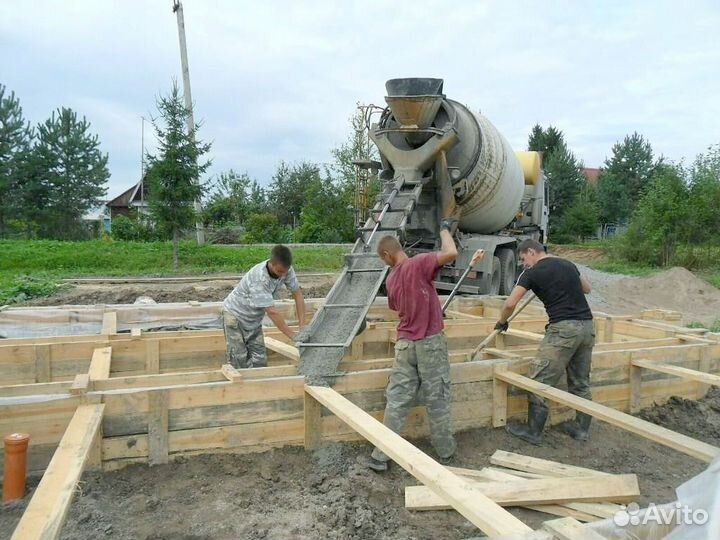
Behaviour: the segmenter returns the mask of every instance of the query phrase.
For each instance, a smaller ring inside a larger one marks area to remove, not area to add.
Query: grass
[[[689,328],[703,328],[708,330],[714,333],[720,333],[720,319],[716,319],[711,325],[707,325],[697,321],[690,322],[687,326]]]
[[[270,248],[266,246],[228,247],[215,245],[198,246],[193,242],[182,242],[179,256],[180,266],[177,272],[172,269],[172,246],[170,242],[126,242],[98,240],[81,242],[37,241],[0,241],[0,305],[35,297],[53,295],[58,279],[70,277],[93,276],[161,276],[206,274],[223,272],[242,273],[258,262],[268,257]],[[297,271],[335,271],[341,269],[346,248],[338,247],[303,247],[293,249],[294,267]]]

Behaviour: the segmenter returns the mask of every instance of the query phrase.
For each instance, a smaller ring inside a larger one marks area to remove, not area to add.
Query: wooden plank
[[[639,368],[647,369],[675,376],[708,384],[720,385],[720,375],[713,374],[673,365],[639,359],[632,360],[632,365]]]
[[[98,381],[94,383],[94,390],[98,391],[102,391],[124,389],[134,389],[154,387],[175,386],[182,386],[206,383],[211,382],[219,382],[227,380],[220,370],[212,370],[210,371],[171,373],[132,376],[120,377],[115,377],[102,381]],[[0,396],[2,391],[0,387]]]
[[[304,396],[304,448],[307,450],[312,450],[318,447],[322,436],[322,432],[321,414],[322,408],[319,402],[313,397],[305,391]]]
[[[104,347],[102,348],[98,348],[94,350],[92,358],[88,372],[91,382],[95,381],[108,379],[110,375],[110,371],[112,354],[112,347]]]
[[[148,447],[149,461],[150,465],[163,464],[168,462],[169,450],[168,412],[169,398],[169,394],[167,390],[152,392],[149,397],[148,428]]]
[[[492,423],[493,427],[501,427],[506,425],[507,415],[507,397],[508,385],[496,377],[493,377],[493,394]],[[494,365],[494,373],[496,373],[508,370],[508,363],[499,363]]]
[[[547,399],[593,416],[599,419],[637,434],[706,462],[711,462],[716,456],[720,455],[720,448],[702,442],[662,427],[588,400],[573,395],[569,393],[512,372],[501,372],[494,375],[508,383],[523,389],[530,391]]]
[[[526,505],[529,509],[565,517],[573,517],[581,521],[594,521],[614,516],[622,508],[618,505],[610,503],[569,502],[562,504]],[[488,467],[484,467],[481,471],[449,467],[450,470],[463,476],[468,476],[478,481],[520,481],[527,478],[548,478],[538,474]]]
[[[264,339],[266,348],[272,351],[274,351],[294,361],[299,361],[299,353],[298,348],[294,346],[283,342],[277,339],[270,337],[265,337]]]
[[[58,538],[69,508],[77,484],[80,478],[93,443],[100,428],[104,409],[104,404],[79,405],[46,471],[13,534],[10,540],[50,540]]]
[[[330,388],[306,385],[305,390],[342,420],[387,454],[393,460],[426,485],[432,487],[434,493],[440,497],[488,535],[518,534],[532,532],[529,527],[494,503],[477,488],[468,481],[451,473],[424,453]]]
[[[513,328],[509,328],[505,333],[506,335],[537,343],[543,342],[544,335],[542,334],[531,332],[526,331]]]
[[[117,334],[117,314],[115,311],[103,313],[103,317],[102,324],[101,334],[105,336],[113,335]]]
[[[226,379],[230,381],[235,383],[242,382],[243,376],[236,368],[229,364],[223,364],[221,368],[221,372]]]
[[[145,359],[145,370],[147,374],[155,374],[159,373],[160,361],[160,357],[159,353],[160,347],[160,341],[157,339],[152,339],[147,341],[146,340]]]
[[[52,380],[51,358],[50,345],[34,345],[35,353],[35,382],[40,383],[44,383],[53,381]]]
[[[605,537],[594,531],[587,528],[576,520],[568,517],[560,519],[547,521],[543,524],[543,528],[547,530],[560,540],[605,540]]]
[[[85,373],[76,375],[71,385],[68,390],[70,394],[74,395],[78,395],[86,393],[88,389],[90,381],[89,374]]]
[[[470,480],[482,493],[496,503],[503,506],[520,506],[569,503],[576,502],[601,502],[606,501],[622,503],[631,502],[638,499],[640,494],[637,478],[634,474],[609,476],[600,482],[594,477],[571,478],[524,479],[515,481],[481,482]],[[449,503],[425,486],[410,486],[405,488],[405,507],[409,510],[437,510],[450,508]]]
[[[60,381],[62,382],[38,383],[22,384],[14,385],[0,386],[0,397],[10,397],[36,395],[61,394],[67,393],[73,381]]]
[[[611,476],[611,474],[596,470],[533,457],[501,450],[496,450],[489,460],[492,464],[527,473],[541,474],[545,476],[556,477]]]

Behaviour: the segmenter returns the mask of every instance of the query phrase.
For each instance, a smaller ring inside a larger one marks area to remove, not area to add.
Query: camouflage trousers
[[[239,369],[244,368],[263,367],[267,366],[267,357],[262,328],[261,324],[254,328],[249,329],[243,328],[237,318],[231,312],[223,311],[223,322],[226,345],[226,359],[232,366]]]
[[[431,442],[438,456],[445,458],[452,456],[456,449],[451,418],[450,403],[450,369],[446,339],[442,333],[418,341],[400,340],[395,344],[395,359],[386,391],[387,402],[384,417],[384,425],[398,434],[403,430],[409,410],[418,400],[425,405],[430,426]],[[386,462],[390,458],[376,447],[371,457]]]
[[[590,379],[592,352],[595,340],[595,334],[592,320],[566,320],[548,325],[544,338],[539,348],[537,358],[532,361],[529,368],[528,377],[545,384],[556,386],[565,373],[567,380],[568,392],[586,399],[591,399]],[[547,408],[545,401],[534,393],[528,393],[528,400],[537,404],[542,408]]]

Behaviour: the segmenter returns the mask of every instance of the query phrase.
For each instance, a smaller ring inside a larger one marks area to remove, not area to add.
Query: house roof
[[[584,168],[583,173],[589,183],[596,186],[599,178],[600,170],[599,168]]]
[[[140,186],[144,185],[142,190],[145,196],[144,199],[147,198],[147,182],[143,185],[142,181],[135,184],[110,201],[106,203],[106,207],[129,207],[134,202],[140,202],[144,198],[141,197]]]

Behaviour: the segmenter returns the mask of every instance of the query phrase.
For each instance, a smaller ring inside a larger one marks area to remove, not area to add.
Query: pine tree
[[[22,221],[22,190],[26,182],[29,171],[28,166],[33,135],[30,125],[25,121],[19,101],[13,92],[7,93],[6,87],[0,83],[0,238],[6,236],[9,224],[9,220],[14,218]]]
[[[39,225],[42,236],[61,238],[78,238],[83,232],[81,219],[88,210],[99,205],[107,190],[106,183],[110,175],[107,167],[108,155],[101,152],[98,136],[90,133],[90,124],[84,117],[79,121],[76,113],[70,109],[62,107],[52,114],[50,118],[38,127],[38,142],[35,148],[33,159],[34,178],[33,187],[39,197],[43,198],[46,207],[39,218],[43,222]]]
[[[586,180],[582,172],[582,163],[578,162],[575,156],[562,142],[544,159],[543,166],[548,181],[550,196],[549,204],[551,221],[560,219],[566,210],[575,204],[578,193],[585,184]]]
[[[629,218],[650,180],[658,164],[654,159],[651,145],[639,134],[635,132],[614,145],[612,149],[612,157],[606,159],[598,184],[601,209],[601,219],[605,222],[623,222]]]
[[[177,85],[175,81],[169,94],[156,100],[160,117],[152,120],[158,142],[158,155],[147,154],[149,187],[148,198],[151,213],[157,225],[170,232],[173,244],[173,268],[178,269],[180,233],[194,224],[197,218],[193,202],[200,198],[204,190],[199,180],[211,164],[210,160],[201,163],[199,159],[210,150],[211,144],[196,140],[199,124],[190,133],[185,130],[185,121],[189,112],[184,105]]]
[[[531,133],[528,140],[528,150],[540,152],[543,154],[543,161],[548,158],[555,150],[565,146],[564,136],[562,132],[553,126],[549,126],[545,131],[538,123],[532,129]]]

